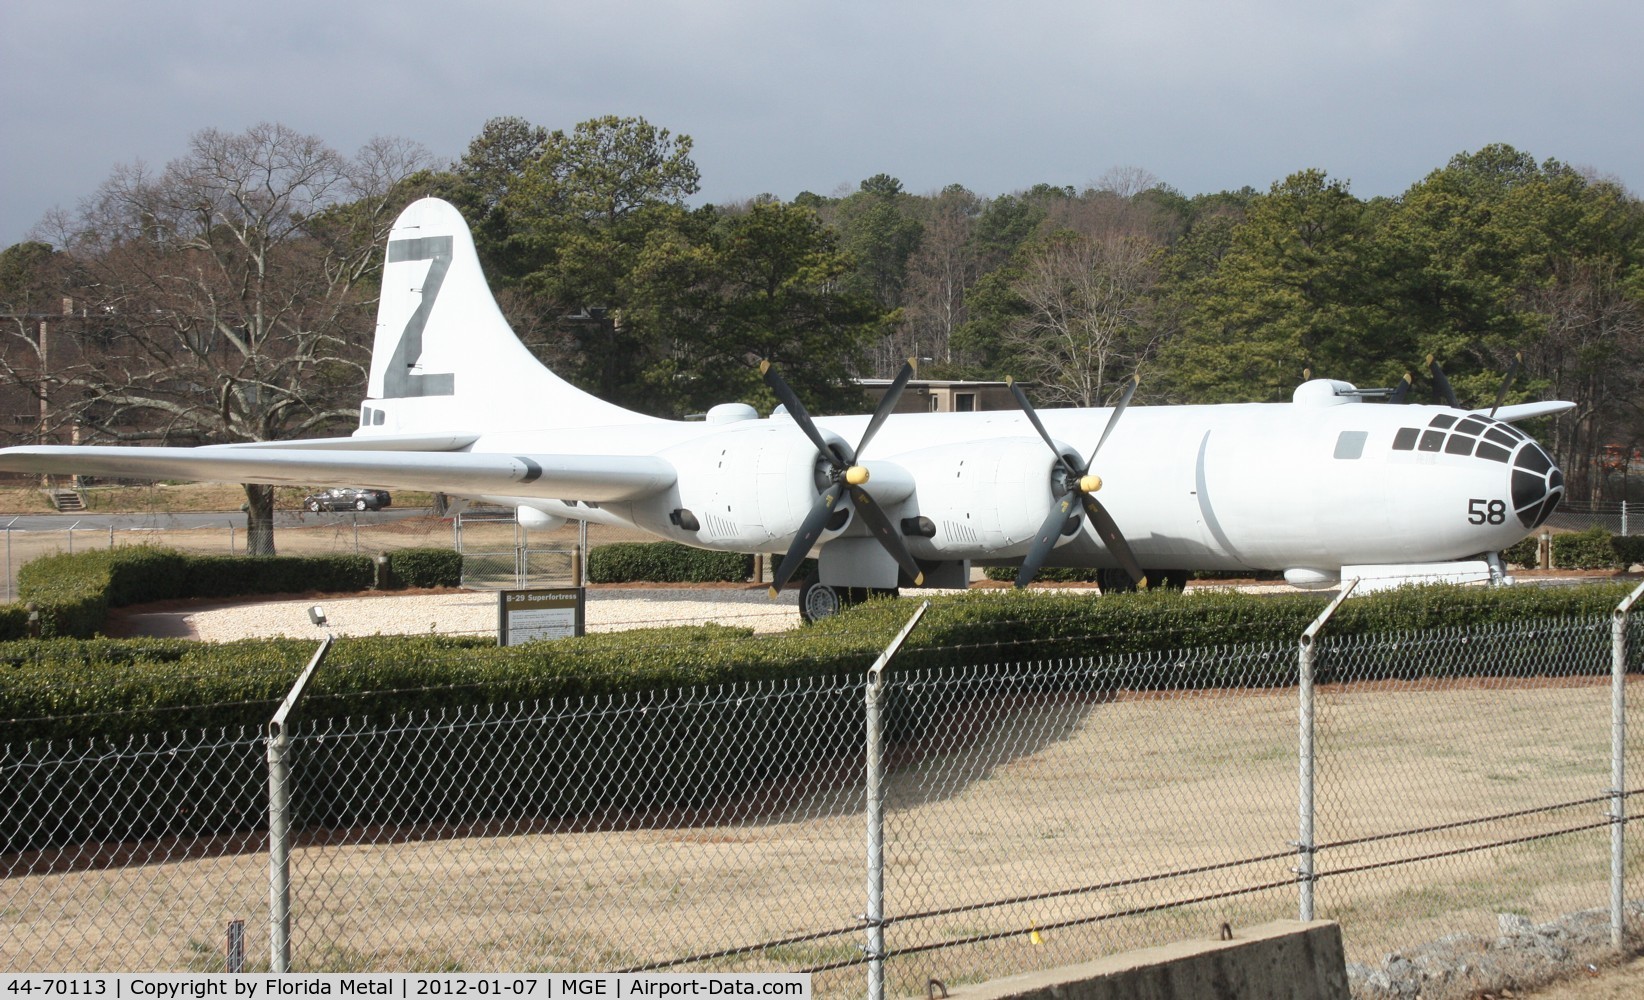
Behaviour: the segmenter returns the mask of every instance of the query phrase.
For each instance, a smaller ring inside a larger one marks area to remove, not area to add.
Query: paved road
[[[233,527],[244,530],[247,516],[239,511],[174,513],[168,512],[104,514],[80,513],[0,515],[0,528],[23,531],[62,531],[70,528],[91,530],[112,528],[116,530],[167,528]],[[275,528],[325,525],[376,524],[429,515],[429,507],[413,507],[361,512],[348,511],[312,513],[300,510],[276,510],[274,518]]]

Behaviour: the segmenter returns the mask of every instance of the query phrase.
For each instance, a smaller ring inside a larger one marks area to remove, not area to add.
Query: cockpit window
[[[1462,419],[1448,413],[1433,416],[1427,429],[1408,427],[1397,430],[1392,446],[1394,451],[1419,451],[1464,456],[1470,455],[1501,463],[1507,463],[1520,442],[1528,440],[1521,432],[1507,424],[1477,415],[1470,415]]]
[[[1361,458],[1368,435],[1367,431],[1342,431],[1336,443],[1333,458],[1340,460],[1353,460]]]

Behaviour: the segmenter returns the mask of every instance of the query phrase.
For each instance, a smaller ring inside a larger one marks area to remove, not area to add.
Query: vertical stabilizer
[[[501,430],[607,425],[640,422],[652,419],[601,400],[565,382],[542,365],[518,339],[497,306],[483,274],[467,223],[453,206],[443,200],[427,198],[413,203],[397,218],[388,240],[367,397],[362,405],[360,435],[439,431],[482,433]]]

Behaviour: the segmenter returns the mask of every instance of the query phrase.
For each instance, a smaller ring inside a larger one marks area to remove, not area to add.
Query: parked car
[[[391,497],[388,491],[376,489],[346,488],[331,488],[306,496],[302,505],[308,510],[314,512],[325,510],[335,511],[344,510],[377,510],[391,506]]]

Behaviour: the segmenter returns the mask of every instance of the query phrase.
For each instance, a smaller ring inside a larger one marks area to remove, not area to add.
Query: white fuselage
[[[1509,425],[1443,407],[1393,406],[1300,391],[1297,403],[1129,408],[1091,470],[1105,479],[1098,496],[1119,524],[1141,564],[1147,568],[1317,570],[1333,573],[1343,565],[1443,561],[1499,550],[1526,535],[1554,484],[1544,473],[1537,490],[1514,497],[1513,461],[1542,450]],[[814,450],[789,418],[780,416],[721,425],[673,422],[577,430],[551,442],[555,451],[661,456],[676,467],[679,481],[665,494],[592,508],[574,497],[528,503],[551,515],[626,523],[690,545],[738,551],[778,551],[788,544],[819,491]],[[908,546],[919,559],[1008,562],[1022,557],[1055,497],[1055,459],[1019,412],[897,414],[885,422],[865,459],[880,503],[895,520],[925,517],[933,532],[908,535]],[[1086,453],[1102,432],[1110,410],[1043,410],[1040,415],[1051,436],[1073,454]],[[1054,565],[1117,565],[1092,533],[1083,529],[1066,537],[1049,561]],[[480,451],[543,450],[539,434],[483,436],[473,447]],[[824,433],[854,443],[867,417],[817,418]],[[1429,427],[1435,420],[1477,422],[1472,435]],[[1491,431],[1506,442],[1485,458],[1472,453]],[[696,531],[672,522],[679,509],[696,514]],[[853,519],[821,541],[864,532]],[[1398,448],[1401,429],[1415,445]]]

